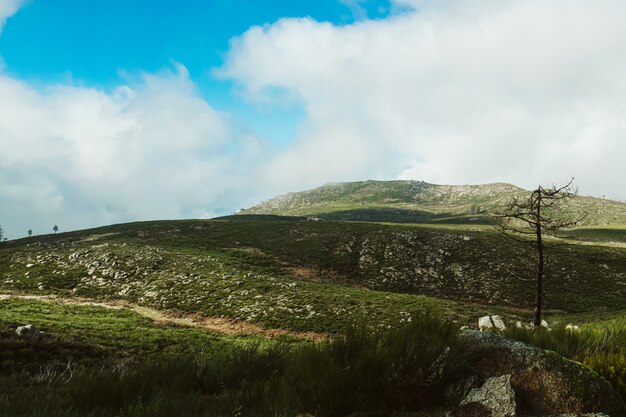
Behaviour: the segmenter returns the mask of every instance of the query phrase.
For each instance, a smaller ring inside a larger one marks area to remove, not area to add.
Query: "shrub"
[[[601,353],[585,358],[583,364],[592,369],[610,382],[624,400],[626,401],[626,355],[623,353]]]

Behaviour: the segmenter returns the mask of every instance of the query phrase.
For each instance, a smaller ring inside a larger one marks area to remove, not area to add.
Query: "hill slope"
[[[501,183],[478,185],[439,185],[418,181],[363,181],[328,184],[312,190],[287,194],[273,198],[248,209],[242,210],[237,214],[254,214],[304,216],[316,216],[328,220],[351,220],[414,223],[484,223],[489,221],[485,213],[500,209],[511,197],[528,195],[527,191],[513,185]],[[573,212],[588,214],[583,224],[588,225],[626,224],[626,204],[609,200],[578,196],[566,207]]]
[[[268,327],[307,331],[337,331],[356,319],[367,317],[373,323],[396,323],[410,312],[429,310],[465,322],[473,322],[478,314],[501,312],[524,319],[529,318],[533,297],[534,256],[529,247],[514,245],[496,233],[473,228],[373,224],[367,223],[264,220],[258,221],[234,215],[230,220],[150,222],[111,226],[98,229],[24,239],[0,245],[0,291],[86,297],[93,299],[120,299],[156,308],[244,320]],[[547,255],[545,295],[546,308],[571,313],[617,312],[626,309],[626,248],[568,244],[553,248]]]

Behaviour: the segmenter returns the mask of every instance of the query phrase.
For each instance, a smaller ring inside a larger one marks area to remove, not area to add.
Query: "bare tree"
[[[584,218],[586,214],[578,215],[567,211],[562,203],[573,198],[577,195],[577,189],[572,187],[573,178],[563,186],[555,186],[547,187],[539,186],[527,197],[513,197],[501,212],[490,215],[495,221],[495,228],[505,236],[530,245],[537,250],[537,262],[535,282],[536,286],[535,301],[534,326],[538,328],[541,324],[543,301],[544,251],[546,244],[544,236],[555,236],[559,230],[575,225]]]

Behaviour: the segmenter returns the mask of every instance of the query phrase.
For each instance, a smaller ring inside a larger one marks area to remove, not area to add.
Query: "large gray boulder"
[[[576,415],[587,413],[603,413],[611,417],[626,417],[626,407],[611,385],[596,373],[576,362],[568,360],[555,353],[527,345],[521,342],[505,338],[496,334],[471,330],[462,331],[463,336],[471,339],[484,349],[484,353],[474,365],[476,379],[485,383],[495,377],[507,376],[515,396],[517,411],[520,415],[556,415],[569,413]]]
[[[494,377],[487,379],[481,387],[472,389],[460,404],[460,409],[458,415],[483,413],[490,417],[516,417],[516,408],[515,393],[511,386],[511,375],[504,375],[500,377]],[[468,413],[467,410],[474,410]]]

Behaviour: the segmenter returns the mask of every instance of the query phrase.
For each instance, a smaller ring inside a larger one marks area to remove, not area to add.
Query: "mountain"
[[[508,375],[523,411],[542,411],[528,415],[550,415],[542,403],[524,399],[547,398],[558,412],[575,410],[623,412],[596,400],[626,398],[624,357],[626,337],[626,227],[615,224],[575,228],[552,240],[545,254],[544,316],[552,327],[552,332],[525,330],[514,323],[529,323],[533,313],[535,253],[529,245],[511,241],[488,226],[485,212],[526,191],[507,184],[472,186],[440,186],[418,182],[367,182],[330,185],[273,199],[243,213],[216,219],[140,222],[0,242],[0,385],[10,390],[0,401],[0,410],[9,410],[8,415],[42,415],[52,409],[65,407],[75,398],[88,404],[70,416],[86,414],[94,398],[117,416],[123,403],[127,409],[143,407],[144,392],[154,392],[155,403],[167,411],[144,415],[170,415],[195,399],[191,408],[203,415],[222,400],[226,411],[209,415],[230,415],[242,397],[250,404],[265,404],[279,374],[290,388],[296,380],[305,399],[311,397],[310,383],[327,388],[329,381],[340,381],[339,401],[329,402],[333,415],[348,385],[359,393],[366,374],[386,388],[388,379],[381,378],[379,369],[397,373],[396,363],[414,364],[414,358],[426,357],[425,368],[403,368],[409,381],[440,368],[440,358],[465,364],[478,371],[475,388],[492,377]],[[498,314],[508,327],[505,334],[556,352],[545,352],[499,337],[476,332],[456,332],[462,326],[476,327],[477,317]],[[594,206],[593,221],[620,221],[622,203],[579,197],[569,207],[580,212]],[[445,371],[451,388],[464,387],[456,405],[471,387],[454,371]],[[459,341],[459,352],[476,352],[481,362],[451,353],[450,340]],[[17,413],[33,402],[44,412],[33,414]],[[18,333],[30,323],[41,332],[27,337]],[[320,366],[337,365],[337,371],[320,378]],[[355,348],[372,353],[344,362]],[[178,399],[177,406],[162,406],[164,397]],[[389,361],[382,368],[372,368],[379,356]],[[580,325],[580,333],[566,330],[567,322]],[[317,217],[367,221],[315,221]],[[388,352],[411,352],[399,361]],[[306,373],[299,375],[280,364],[290,364]],[[253,385],[263,397],[246,396]],[[293,415],[264,411],[245,415]],[[536,383],[548,377],[552,389]],[[395,344],[380,344],[386,333]],[[174,380],[173,392],[162,393],[159,387],[171,387]],[[554,391],[567,400],[556,404]],[[345,383],[346,370],[356,382]],[[552,372],[539,374],[537,364]],[[331,335],[347,335],[323,343]],[[319,346],[324,357],[310,349]],[[409,340],[405,329],[415,329]]]
[[[487,213],[499,210],[513,197],[526,197],[530,192],[511,184],[501,183],[478,185],[442,185],[432,184],[421,181],[364,181],[327,184],[311,190],[285,194],[240,211],[237,215],[251,215],[256,214],[294,216],[314,216],[327,220],[372,221],[406,223],[436,223],[473,224],[490,223]],[[577,196],[563,208],[578,216],[587,214],[581,225],[603,225],[626,224],[626,203],[584,196]]]

